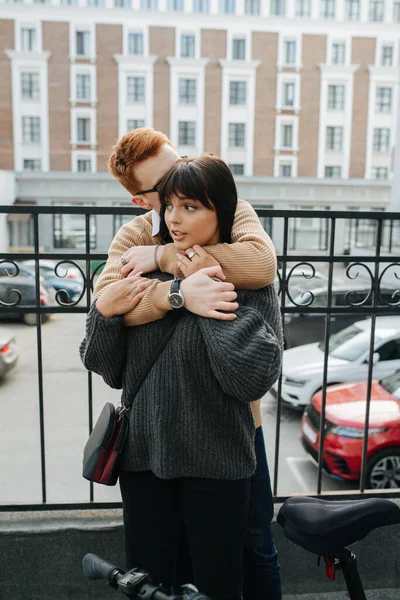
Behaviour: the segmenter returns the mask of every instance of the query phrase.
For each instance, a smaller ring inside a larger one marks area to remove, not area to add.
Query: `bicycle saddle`
[[[390,500],[378,498],[349,501],[330,501],[309,497],[293,497],[285,501],[279,511],[277,521],[283,528],[287,538],[303,548],[318,555],[329,556],[341,556],[346,546],[366,537],[371,530],[386,525],[400,523],[400,507]]]

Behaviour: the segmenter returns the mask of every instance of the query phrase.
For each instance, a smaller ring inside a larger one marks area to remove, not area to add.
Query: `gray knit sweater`
[[[174,333],[145,380],[131,407],[129,419],[129,431],[123,457],[123,470],[134,471],[150,470],[160,478],[197,477],[221,479],[238,479],[250,477],[255,469],[254,439],[255,431],[250,402],[258,399],[268,391],[279,375],[282,357],[282,336],[280,312],[275,289],[273,285],[257,291],[238,290],[238,319],[228,322],[199,317],[185,310],[174,326]],[[170,326],[171,313],[162,319],[142,326],[125,328],[121,317],[104,318],[93,303],[87,318],[86,335],[80,347],[80,356],[86,368],[102,376],[105,382],[113,388],[123,388],[122,399],[126,398],[160,340]],[[158,278],[166,279],[165,274],[157,273]]]

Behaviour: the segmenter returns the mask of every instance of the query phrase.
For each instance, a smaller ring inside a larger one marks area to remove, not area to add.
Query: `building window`
[[[181,57],[194,58],[195,56],[195,36],[193,35],[182,35],[181,38]]]
[[[331,151],[342,151],[343,137],[343,127],[337,126],[328,126],[326,129],[326,150]]]
[[[344,103],[345,85],[328,85],[328,109],[337,110],[344,110]]]
[[[288,107],[293,107],[294,105],[295,91],[295,84],[291,82],[289,83],[285,82],[283,85],[283,106]]]
[[[201,13],[208,13],[209,11],[209,0],[194,0],[194,12]]]
[[[141,103],[145,102],[145,77],[127,76],[127,102]]]
[[[359,20],[360,16],[360,0],[346,0],[346,19],[349,20]]]
[[[376,87],[376,112],[382,112],[387,113],[391,112],[392,106],[392,88],[384,87]]]
[[[391,45],[383,45],[381,51],[381,66],[386,67],[392,67],[393,65],[393,46]]]
[[[336,5],[335,0],[321,0],[320,11],[321,11],[321,15],[323,18],[330,19],[334,19],[335,17],[335,13]]]
[[[81,142],[85,142],[85,143],[90,141],[90,119],[88,118],[77,118],[77,139],[78,143]]]
[[[292,175],[292,166],[291,164],[287,164],[281,163],[279,166],[279,176],[282,177],[291,177]]]
[[[369,19],[370,21],[381,22],[384,20],[384,1],[382,0],[370,0],[369,7]]]
[[[89,56],[90,52],[90,31],[76,31],[76,56]]]
[[[383,180],[387,180],[389,172],[388,167],[372,167],[371,172],[371,177],[372,179]]]
[[[53,242],[54,248],[72,248],[85,250],[86,246],[86,234],[85,215],[59,214],[55,214],[53,217],[53,227],[54,237]],[[90,215],[89,221],[90,249],[96,249],[96,216]]]
[[[178,142],[180,146],[195,146],[196,142],[196,122],[192,121],[179,121],[179,130],[178,137],[179,141]]]
[[[220,12],[223,13],[227,14],[231,14],[235,13],[235,0],[220,0]]]
[[[390,128],[374,128],[373,141],[373,151],[383,153],[389,152],[390,146]]]
[[[37,38],[36,33],[36,28],[27,28],[23,27],[25,28],[21,28],[21,47],[22,51],[27,51],[29,52],[36,51]]]
[[[325,178],[331,178],[336,179],[341,178],[341,167],[339,166],[326,166],[325,169]]]
[[[230,105],[246,105],[247,87],[246,82],[238,81],[230,81],[230,88],[229,101]]]
[[[183,11],[183,0],[168,0],[168,10],[171,11],[175,11],[180,12],[178,11]]]
[[[41,171],[41,160],[39,159],[24,159],[23,162],[23,170],[26,171]]]
[[[179,78],[179,104],[187,104],[192,105],[196,103],[196,79],[189,79]]]
[[[141,56],[144,54],[144,48],[143,33],[128,33],[128,55]]]
[[[245,131],[246,127],[244,123],[229,123],[229,148],[244,148],[245,144]]]
[[[394,2],[393,7],[393,20],[400,23],[400,2]]]
[[[245,5],[245,14],[257,16],[260,14],[260,0],[246,0]]]
[[[235,60],[245,60],[246,56],[246,40],[244,39],[233,39],[232,42],[232,59]]]
[[[90,101],[91,97],[91,93],[90,74],[76,74],[76,99],[83,101]]]
[[[285,12],[285,0],[271,0],[270,9],[271,16],[284,16]]]
[[[60,0],[60,4],[62,5],[71,6],[76,6],[77,2],[77,0]]]
[[[115,7],[118,8],[131,8],[131,0],[115,0]]]
[[[299,17],[311,17],[311,0],[296,0],[296,16]]]
[[[157,10],[157,5],[158,7],[157,1],[158,0],[141,0],[141,10]]]
[[[91,159],[78,159],[77,162],[77,172],[91,172],[92,170],[92,166]]]
[[[40,117],[22,117],[22,137],[24,143],[36,143],[40,142],[41,138]]]
[[[145,120],[143,119],[128,119],[127,122],[127,131],[130,131],[139,128],[145,127]]]
[[[87,5],[91,7],[104,7],[104,0],[87,0]]]
[[[343,43],[336,42],[332,44],[332,55],[331,60],[332,64],[345,64],[345,62],[346,48],[344,43]]]
[[[23,100],[39,100],[39,75],[36,73],[30,73],[22,72],[21,75],[21,96]]]
[[[287,65],[295,65],[296,63],[296,41],[292,40],[286,40],[284,43],[284,64]]]
[[[228,165],[233,175],[239,175],[237,176],[244,175],[244,164],[230,164]]]
[[[293,125],[291,125],[285,124],[281,126],[281,147],[290,149],[293,148]]]

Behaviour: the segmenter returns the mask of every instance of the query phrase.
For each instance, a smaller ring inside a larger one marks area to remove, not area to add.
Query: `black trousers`
[[[240,600],[242,594],[243,558],[242,554],[246,529],[246,518],[249,496],[249,480],[218,480],[195,478],[164,480],[157,478],[151,471],[141,472],[122,472],[119,477],[123,504],[127,568],[139,567],[149,572],[153,582],[171,585],[177,584],[176,561],[182,521],[186,529],[193,568],[194,583],[200,591],[214,600]]]

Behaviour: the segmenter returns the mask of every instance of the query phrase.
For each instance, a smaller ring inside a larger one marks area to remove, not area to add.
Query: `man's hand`
[[[121,272],[124,277],[138,274],[139,272],[144,273],[148,273],[154,271],[156,268],[155,259],[155,252],[157,247],[157,258],[159,262],[165,246],[156,246],[134,246],[128,250],[122,255],[121,260],[125,261],[124,266],[121,262]]]
[[[218,261],[209,254],[200,246],[194,244],[193,248],[189,248],[185,253],[177,254],[177,266],[185,277],[186,278],[201,269],[218,266],[220,267]],[[221,269],[221,274],[218,278],[225,280],[225,276]],[[188,257],[192,254],[192,258]]]
[[[108,286],[105,291],[98,299],[96,305],[97,309],[104,317],[109,318],[126,313],[134,308],[139,302],[144,295],[146,290],[155,280],[144,278],[137,274],[136,276],[130,277],[113,283]]]
[[[210,278],[215,277],[222,280],[223,275],[220,265],[199,270],[182,282],[180,288],[185,299],[185,306],[190,312],[204,317],[230,321],[236,319],[234,312],[240,306],[235,301],[237,297],[233,284],[221,281],[216,281]],[[228,314],[221,311],[228,311]]]

